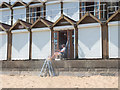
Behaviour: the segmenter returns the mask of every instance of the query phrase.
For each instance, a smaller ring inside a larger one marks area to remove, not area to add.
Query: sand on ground
[[[22,75],[11,76],[9,75],[0,75],[1,82],[2,88],[118,88],[118,77],[116,76],[101,76],[99,75],[95,76],[85,77],[69,76],[63,76],[47,77],[49,76],[45,77],[34,76]]]

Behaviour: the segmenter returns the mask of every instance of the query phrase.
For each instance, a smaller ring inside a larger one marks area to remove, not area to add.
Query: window
[[[85,15],[85,10],[86,12],[85,7],[85,2],[82,2],[81,4],[82,6],[81,11],[82,9],[81,16],[83,16]]]
[[[109,2],[107,3],[108,5],[107,9],[108,13],[108,18],[116,12],[114,11],[117,11],[119,9],[118,2]]]
[[[44,11],[43,7],[30,7],[29,10],[29,22],[33,24],[39,17],[43,17],[44,15]]]
[[[99,18],[99,14],[100,2],[99,1],[97,2],[81,2],[81,6],[80,9],[81,9],[80,13],[81,17],[85,15],[86,12],[90,12],[90,13],[98,18]]]

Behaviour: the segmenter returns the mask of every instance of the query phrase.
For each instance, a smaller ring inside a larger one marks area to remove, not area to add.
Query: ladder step
[[[49,75],[50,76],[55,76],[55,74],[52,66],[52,62],[49,60],[45,60],[42,67],[40,74],[41,77],[46,76],[48,73]]]

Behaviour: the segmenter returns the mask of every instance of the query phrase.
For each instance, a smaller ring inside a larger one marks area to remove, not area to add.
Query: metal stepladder
[[[45,60],[40,73],[40,76],[47,76],[48,73],[49,75],[50,76],[55,76],[54,70],[53,69],[51,60],[47,59]]]

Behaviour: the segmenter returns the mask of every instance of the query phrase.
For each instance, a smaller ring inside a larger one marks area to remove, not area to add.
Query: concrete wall
[[[109,25],[108,29],[109,35],[109,58],[120,58],[120,42],[119,44],[120,41],[119,37],[120,39],[119,34],[120,36],[120,29],[119,31],[120,25],[120,20],[119,22],[117,21],[115,22],[109,22],[108,27]]]
[[[51,31],[47,29],[48,30],[40,30],[38,27],[38,31],[33,30],[32,35],[32,59],[45,59],[49,56],[51,55]]]
[[[20,60],[29,59],[29,32],[28,34],[27,30],[14,30],[16,31],[12,31],[12,60]]]
[[[9,8],[5,8],[3,9],[4,8],[0,9],[0,22],[4,22],[3,23],[11,25],[11,12]]]
[[[64,61],[60,60],[62,61],[52,61],[52,66],[53,64],[54,69],[57,69],[57,71],[82,71],[83,67],[85,69],[104,68],[102,69],[106,68],[117,68],[115,69],[119,68],[118,65],[118,60],[62,60]],[[24,71],[30,71],[41,70],[42,66],[44,62],[44,60],[41,60],[37,61],[0,61],[1,64],[2,62],[2,70],[8,70],[6,71],[10,70],[15,71],[13,70]]]
[[[46,4],[46,19],[47,19],[54,22],[61,16],[61,6],[60,2],[58,3],[59,2],[53,4],[52,2],[52,4],[50,3]]]
[[[79,19],[79,2],[63,2],[63,14],[67,16],[76,21],[80,20]]]
[[[14,7],[13,10],[13,24],[19,19],[26,21],[26,8],[24,6],[20,6],[18,7]]]
[[[7,33],[5,32],[0,32],[0,60],[7,60]]]
[[[91,23],[93,24],[89,24],[79,25],[78,36],[78,58],[102,58],[102,44],[101,35],[101,31],[100,24],[96,23]]]

